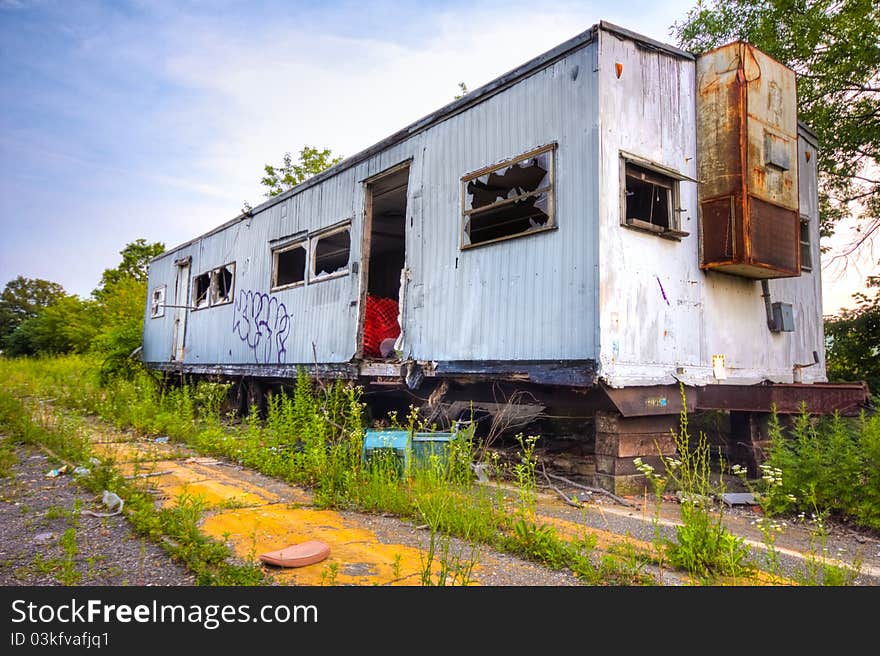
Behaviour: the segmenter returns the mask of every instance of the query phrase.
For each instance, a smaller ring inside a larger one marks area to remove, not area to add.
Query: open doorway
[[[367,182],[366,191],[366,214],[362,280],[363,298],[360,325],[359,353],[362,358],[373,359],[394,359],[397,355],[394,346],[400,335],[402,328],[399,324],[402,278],[402,272],[405,266],[405,242],[407,194],[409,167],[405,165],[383,174]]]

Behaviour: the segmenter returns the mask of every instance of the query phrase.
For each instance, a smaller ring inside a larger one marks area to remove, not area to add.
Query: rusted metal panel
[[[619,388],[611,388],[603,385],[602,390],[623,417],[632,417],[662,415],[676,415],[680,413],[683,407],[679,388],[671,385],[662,385],[658,386],[646,386]]]
[[[735,42],[701,55],[697,60],[697,131],[700,186],[702,267],[751,278],[779,278],[799,275],[798,217],[797,128],[795,73],[747,43]],[[725,203],[730,203],[730,212],[724,212]]]
[[[685,392],[688,410],[718,410],[760,412],[771,412],[774,405],[779,413],[798,413],[805,402],[808,411],[817,414],[825,414],[837,411],[846,414],[852,414],[866,407],[871,398],[866,382],[853,383],[773,384],[749,385],[709,385],[701,387],[686,387]],[[615,389],[602,386],[602,390],[624,418],[677,414],[682,408],[680,387],[673,385],[663,386],[650,386]]]
[[[695,408],[700,409],[716,409],[734,411],[763,412],[771,412],[775,406],[777,412],[787,414],[800,412],[804,403],[808,412],[815,414],[828,414],[838,410],[841,414],[855,414],[868,406],[870,395],[866,382],[849,383],[779,384],[747,386],[707,386],[698,390]]]
[[[436,376],[465,376],[481,379],[497,379],[518,380],[547,385],[562,385],[580,388],[590,388],[596,384],[597,364],[594,360],[567,360],[563,361],[474,361],[468,362],[456,361],[435,363],[433,370]]]

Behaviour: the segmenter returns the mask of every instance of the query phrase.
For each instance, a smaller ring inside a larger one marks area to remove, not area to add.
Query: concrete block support
[[[626,418],[618,414],[597,411],[595,424],[596,430],[595,438],[596,484],[616,494],[641,494],[647,487],[647,480],[638,470],[633,461],[639,456],[643,462],[652,465],[658,473],[664,471],[660,456],[671,456],[677,452],[672,431],[678,427],[678,415],[667,415]]]

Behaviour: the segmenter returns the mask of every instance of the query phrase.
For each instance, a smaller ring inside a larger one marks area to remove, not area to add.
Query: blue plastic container
[[[426,466],[431,462],[432,456],[436,457],[438,461],[441,465],[445,465],[448,458],[448,448],[449,444],[455,437],[455,433],[431,432],[416,432],[412,439],[412,456],[414,464],[421,467]]]
[[[371,458],[379,454],[389,454],[398,460],[400,473],[408,470],[410,463],[411,449],[411,439],[409,431],[373,429],[367,429],[365,433],[362,452],[362,462],[367,465]]]

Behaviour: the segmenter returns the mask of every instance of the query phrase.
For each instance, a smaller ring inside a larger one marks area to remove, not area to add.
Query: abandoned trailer
[[[637,455],[656,465],[658,450],[674,452],[669,429],[677,424],[683,383],[689,410],[724,410],[730,424],[729,451],[735,460],[755,462],[770,409],[793,414],[805,401],[811,413],[854,412],[869,402],[866,385],[825,383],[815,137],[796,117],[795,73],[748,44],[735,42],[698,57],[602,21],[590,29],[297,186],[151,261],[142,358],[155,370],[233,379],[245,408],[270,386],[293,381],[300,367],[324,378],[341,377],[363,383],[369,402],[394,397],[422,405],[427,413],[454,419],[472,403],[513,423],[535,417],[567,418],[576,447],[595,483],[620,494],[645,485],[632,462]]]

